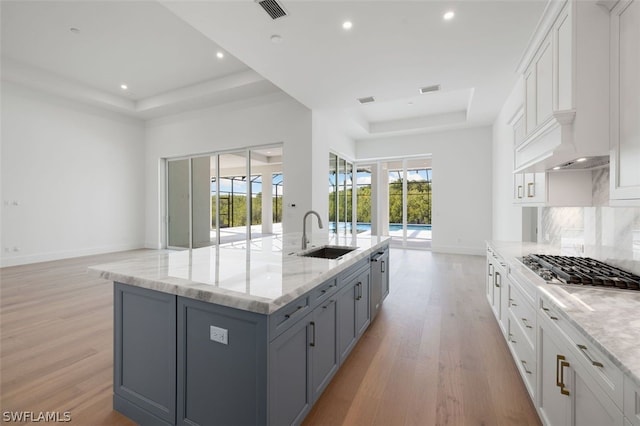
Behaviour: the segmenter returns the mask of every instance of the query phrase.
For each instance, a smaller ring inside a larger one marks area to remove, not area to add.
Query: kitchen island
[[[329,245],[358,247],[334,260],[300,256],[300,234],[288,234],[282,237],[269,237],[222,246],[180,251],[154,251],[129,261],[91,267],[91,272],[114,282],[114,408],[141,424],[235,424],[299,424],[304,418],[369,325],[372,311],[377,309],[388,292],[388,237],[330,237],[320,234],[311,237],[314,246]],[[372,283],[380,283],[384,288],[372,289]],[[382,278],[372,279],[372,274],[383,274]]]

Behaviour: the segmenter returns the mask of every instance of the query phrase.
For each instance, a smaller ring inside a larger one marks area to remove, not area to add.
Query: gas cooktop
[[[536,254],[532,254],[522,258],[522,263],[545,280],[552,283],[595,286],[634,290],[640,290],[640,277],[620,269],[590,258]]]

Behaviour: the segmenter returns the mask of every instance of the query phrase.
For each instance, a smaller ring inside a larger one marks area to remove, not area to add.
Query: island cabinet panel
[[[175,424],[176,414],[176,296],[123,284],[115,282],[114,302],[114,408],[141,424]]]
[[[312,403],[311,378],[311,355],[310,346],[311,340],[310,313],[270,343],[269,352],[269,425],[284,425],[299,424],[309,411]]]
[[[177,311],[178,339],[178,402],[178,425],[253,425],[266,423],[267,349],[267,316],[181,297],[178,297]],[[221,338],[226,332],[226,339]]]
[[[368,326],[370,322],[370,305],[369,301],[370,293],[370,271],[368,261],[360,267],[354,268],[355,270],[341,276],[338,280],[338,284],[339,292],[337,298],[338,322],[338,347],[341,363],[345,360],[360,336]]]
[[[338,368],[339,364],[337,345],[337,318],[336,299],[335,296],[316,308],[313,313],[312,330],[312,382],[312,397],[313,401],[317,400],[332,378]]]

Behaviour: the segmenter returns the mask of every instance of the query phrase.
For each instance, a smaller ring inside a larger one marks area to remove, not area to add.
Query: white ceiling
[[[354,140],[455,127],[491,124],[516,79],[515,67],[545,6],[545,0],[387,1],[281,0],[289,16],[273,21],[254,0],[198,1],[122,1],[60,2],[2,1],[2,78],[34,85],[144,118],[276,92],[281,89],[311,109],[327,111],[340,119],[336,121]],[[418,87],[441,84],[441,92],[419,95]],[[355,98],[374,96],[377,102],[360,106]],[[456,11],[455,19],[446,22],[441,17],[446,10]],[[354,26],[348,33],[340,27],[349,18]],[[278,45],[269,40],[275,33],[283,38]],[[226,54],[222,61],[214,56],[220,49]],[[131,88],[124,93],[118,86],[124,82]],[[76,35],[70,31],[71,27],[81,30]]]

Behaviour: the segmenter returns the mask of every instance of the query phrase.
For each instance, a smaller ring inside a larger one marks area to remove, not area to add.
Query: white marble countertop
[[[280,236],[272,236],[254,240],[182,251],[164,250],[154,250],[121,262],[93,266],[89,268],[91,274],[109,280],[263,314],[271,314],[283,306],[366,257],[389,242],[389,237],[348,237],[323,234],[312,234],[309,248],[326,244],[357,247],[354,251],[334,260],[297,256],[301,249],[301,232]]]
[[[520,278],[524,278],[535,286],[539,296],[556,307],[561,315],[580,331],[631,379],[640,387],[640,291],[635,291],[572,285],[549,284],[522,264],[518,259],[524,255],[532,253],[574,255],[580,255],[598,259],[637,274],[640,263],[631,256],[619,258],[615,257],[615,250],[599,249],[585,247],[585,254],[572,253],[549,246],[530,243],[519,243],[491,241],[488,245],[509,264],[510,273]]]

